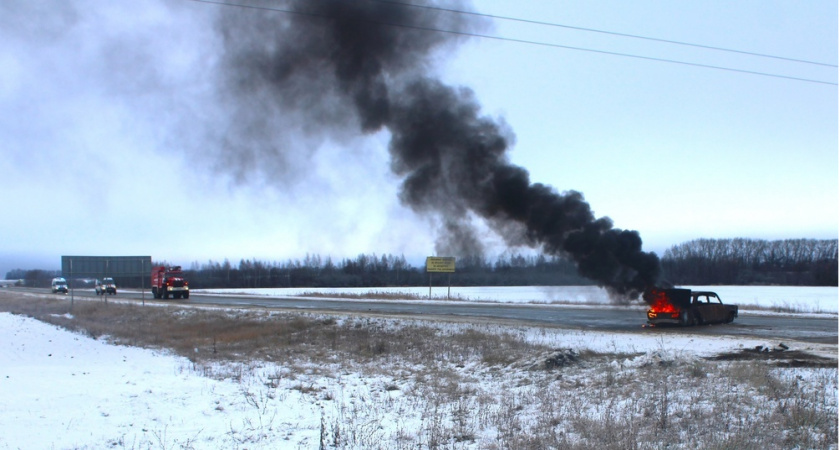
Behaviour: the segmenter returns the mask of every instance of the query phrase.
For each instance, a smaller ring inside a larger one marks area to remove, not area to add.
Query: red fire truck
[[[189,298],[189,287],[188,282],[184,277],[180,266],[174,266],[170,267],[162,266],[157,266],[152,268],[151,277],[151,288],[153,296],[157,298],[169,299],[170,295],[174,298]]]

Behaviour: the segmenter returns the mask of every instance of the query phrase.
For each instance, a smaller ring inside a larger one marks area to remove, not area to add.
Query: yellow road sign
[[[455,257],[427,257],[426,262],[426,272],[432,272],[455,273]]]

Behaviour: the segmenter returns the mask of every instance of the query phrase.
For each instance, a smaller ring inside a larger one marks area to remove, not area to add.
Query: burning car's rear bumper
[[[648,317],[648,323],[653,324],[681,324],[680,316],[679,312],[660,312],[648,311],[647,315]]]

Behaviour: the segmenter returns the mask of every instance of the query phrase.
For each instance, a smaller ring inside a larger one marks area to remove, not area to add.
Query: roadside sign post
[[[145,278],[143,274],[145,270],[145,263],[143,259],[140,259],[141,268],[141,293],[142,305],[145,306]]]
[[[455,257],[427,257],[426,262],[426,270],[429,275],[429,300],[432,296],[432,273],[449,273],[449,284],[447,292],[447,299],[450,299],[451,285],[451,274],[455,272]]]
[[[69,262],[69,272],[70,274],[68,278],[72,281],[70,281],[71,301],[70,309],[71,313],[73,311],[74,301],[74,297],[73,268],[72,259],[70,259]]]
[[[104,274],[102,279],[103,281],[103,288],[105,288],[104,282],[104,278],[109,276],[108,270],[109,268],[109,260],[105,258],[105,269]],[[107,293],[107,289],[105,289],[102,296],[104,300],[105,305],[107,306],[108,304]]]

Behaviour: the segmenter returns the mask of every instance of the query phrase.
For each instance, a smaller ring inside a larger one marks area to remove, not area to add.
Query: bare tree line
[[[671,247],[664,253],[662,264],[666,279],[675,284],[694,284],[698,285],[717,284],[731,285],[760,284],[838,286],[838,240],[797,239],[767,240],[737,238],[733,239],[698,239]]]
[[[674,246],[665,251],[661,261],[664,280],[676,285],[733,285],[756,284],[838,286],[838,240],[794,239],[769,241],[756,239],[733,239],[697,239]],[[346,287],[428,286],[430,279],[423,266],[412,265],[403,255],[381,254],[361,254],[354,258],[334,259],[308,253],[304,258],[270,262],[244,258],[235,264],[226,259],[221,262],[211,260],[205,263],[193,262],[185,272],[193,288]],[[456,274],[437,274],[431,277],[432,284],[470,286],[585,285],[594,283],[579,275],[573,263],[559,257],[507,252],[491,260],[480,256],[458,257]],[[60,276],[59,271],[15,269],[6,274],[6,279],[24,279],[27,286],[48,288],[51,277]],[[147,276],[116,279],[118,285],[129,287],[148,285]],[[70,280],[75,287],[87,287],[79,280]],[[164,261],[153,264],[169,265]]]
[[[268,262],[256,260],[240,260],[238,264],[233,264],[227,259],[222,262],[192,263],[187,273],[192,285],[199,288],[325,287],[364,287],[419,286],[430,284],[430,279],[423,266],[412,266],[403,255],[398,256],[389,254],[361,254],[354,258],[344,258],[335,262],[330,256],[325,257],[307,254],[304,259],[290,259],[284,262]],[[538,255],[504,254],[491,261],[477,256],[458,258],[456,274],[437,274],[431,277],[431,283],[435,285],[449,284],[465,286],[591,284],[592,282],[578,275],[573,264],[561,258]]]

